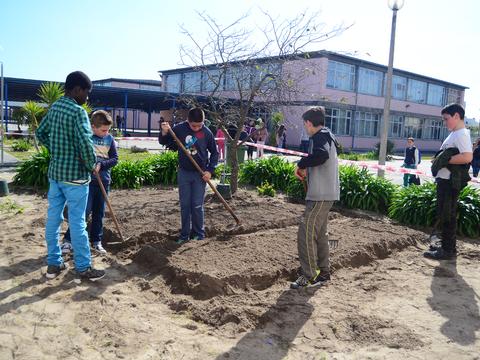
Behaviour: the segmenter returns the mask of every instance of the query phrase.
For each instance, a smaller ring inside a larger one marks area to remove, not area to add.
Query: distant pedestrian
[[[219,159],[221,160],[225,160],[225,135],[221,127],[218,127],[217,131],[215,136],[219,154]]]
[[[286,128],[284,124],[283,124],[281,125],[280,125],[276,133],[276,143],[277,147],[285,149],[286,147]]]
[[[477,178],[480,170],[480,139],[478,139],[475,145],[475,148],[473,152],[473,158],[472,162],[473,176]]]
[[[407,146],[405,150],[405,155],[404,162],[402,167],[409,169],[417,169],[417,167],[420,162],[420,155],[419,151],[415,145],[412,137],[407,138]],[[403,179],[403,186],[408,187],[411,183],[411,178],[416,176],[411,174],[404,174]]]
[[[268,137],[268,131],[264,122],[261,122],[259,126],[261,127],[255,131],[257,132],[253,135],[255,136],[256,143],[261,146],[261,145],[265,145],[266,140]],[[259,158],[263,157],[264,151],[263,147],[258,147],[257,150],[257,157]]]
[[[255,142],[254,136],[255,134],[254,133],[256,130],[255,126],[255,122],[254,120],[250,120],[245,128],[247,135],[251,137],[249,141],[250,142]],[[247,156],[248,160],[253,160],[253,154],[255,147],[253,146],[248,146],[247,149]]]

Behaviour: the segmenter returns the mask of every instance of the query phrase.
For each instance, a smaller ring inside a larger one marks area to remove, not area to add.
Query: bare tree
[[[181,65],[190,67],[192,71],[184,74],[184,84],[182,101],[190,106],[198,105],[199,98],[191,95],[203,95],[203,106],[206,111],[208,119],[212,121],[216,127],[222,128],[227,138],[227,142],[231,150],[228,154],[232,165],[231,172],[231,184],[232,192],[237,191],[239,167],[237,153],[241,132],[248,119],[255,118],[255,109],[262,108],[269,113],[297,98],[302,91],[301,85],[303,78],[310,76],[312,69],[295,70],[292,65],[298,59],[309,59],[310,55],[308,51],[322,42],[343,32],[347,27],[340,25],[329,28],[319,21],[319,12],[304,12],[288,19],[275,18],[265,11],[260,10],[264,25],[260,27],[249,27],[248,22],[251,18],[248,14],[241,16],[227,25],[223,25],[206,13],[198,13],[200,20],[204,25],[207,34],[205,38],[201,38],[184,26],[180,28],[188,40],[188,44],[180,46]],[[234,124],[237,130],[233,137],[228,134],[227,126]]]

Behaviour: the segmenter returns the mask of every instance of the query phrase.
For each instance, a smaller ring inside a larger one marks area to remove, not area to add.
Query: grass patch
[[[153,154],[149,152],[133,152],[129,149],[119,148],[117,148],[118,156],[119,156],[119,160],[126,160],[130,161],[143,160],[152,156]]]

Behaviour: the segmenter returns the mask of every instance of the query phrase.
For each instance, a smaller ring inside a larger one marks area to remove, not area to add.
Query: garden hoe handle
[[[183,144],[178,138],[172,129],[169,127],[168,131],[175,141],[192,163],[202,176],[204,175],[204,172]],[[236,215],[233,210],[228,204],[222,196],[211,182],[210,179],[206,181],[217,197],[218,197],[225,207],[233,217],[238,225],[240,225],[240,219]]]
[[[94,173],[106,203],[114,221],[116,228],[122,242],[126,241],[124,239],[117,220],[107,194],[104,186],[100,176],[97,170],[95,169],[94,168]]]

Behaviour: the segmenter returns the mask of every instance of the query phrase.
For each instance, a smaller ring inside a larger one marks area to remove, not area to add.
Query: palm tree
[[[39,123],[45,114],[47,110],[39,104],[33,101],[27,101],[23,107],[24,112],[27,117],[29,126],[30,133],[32,133],[34,142],[35,149],[39,152],[38,142],[35,135],[35,131],[37,128]]]
[[[38,95],[43,102],[46,103],[48,108],[65,94],[64,87],[60,83],[52,82],[48,82],[42,84],[39,90]]]

